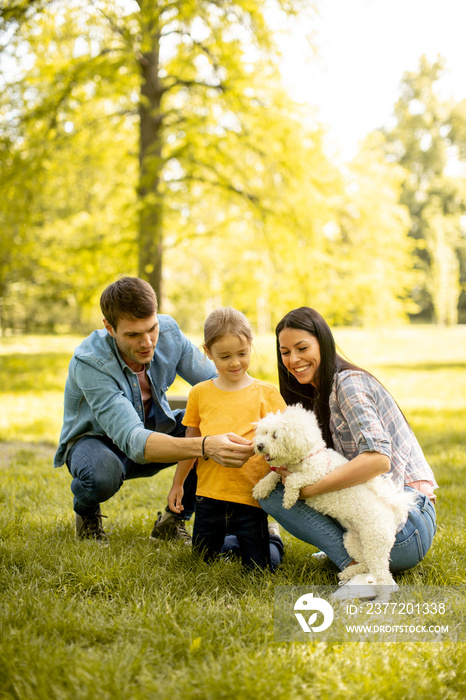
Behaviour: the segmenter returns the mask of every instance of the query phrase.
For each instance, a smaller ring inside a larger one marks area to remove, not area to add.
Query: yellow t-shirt
[[[199,428],[202,436],[232,432],[251,441],[254,434],[254,424],[268,413],[284,409],[286,405],[278,390],[272,385],[256,379],[249,386],[237,391],[224,391],[216,387],[211,380],[199,383],[191,389],[183,422],[186,426]],[[254,455],[240,468],[226,468],[211,460],[199,459],[197,469],[198,480],[196,494],[202,496],[232,502],[260,506],[252,496],[252,490],[255,484],[270,471],[268,465],[262,456]]]

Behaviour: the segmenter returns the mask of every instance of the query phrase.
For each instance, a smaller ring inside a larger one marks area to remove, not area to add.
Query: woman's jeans
[[[68,454],[67,461],[68,468],[73,478],[71,489],[74,496],[74,511],[82,516],[91,515],[98,510],[99,504],[110,499],[120,488],[125,480],[152,476],[174,463],[151,463],[139,464],[131,460],[107,437],[87,435],[81,438],[75,443]],[[180,517],[187,520],[192,516],[195,508],[195,495],[197,483],[197,477],[196,470],[192,468],[184,484],[184,495],[182,501],[184,508]],[[171,436],[176,437],[183,437],[185,433],[185,428],[181,423],[181,416],[177,429]]]
[[[262,509],[251,505],[236,503],[200,496],[196,496],[196,514],[193,531],[193,548],[201,553],[205,560],[209,561],[219,554],[231,552],[239,555],[244,566],[251,569],[257,566],[264,568],[274,568],[271,558],[271,553],[276,566],[280,563],[283,555],[283,544],[280,537],[274,536],[270,537],[268,532],[267,515]]]
[[[294,506],[288,510],[283,507],[283,497],[284,487],[279,483],[268,498],[260,501],[261,507],[272,516],[292,535],[320,549],[342,570],[352,561],[343,544],[344,528],[335,520],[312,509],[302,500],[298,500]],[[417,494],[416,505],[410,510],[407,522],[397,535],[390,557],[390,568],[393,573],[412,568],[423,559],[430,547],[436,531],[436,518],[435,509],[429,497],[405,485],[405,490],[413,491]]]

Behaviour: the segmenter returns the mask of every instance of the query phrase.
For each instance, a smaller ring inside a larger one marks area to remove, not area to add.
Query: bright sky
[[[320,17],[317,21],[315,40],[318,47],[318,56],[307,62],[304,34],[310,28],[303,22],[299,23],[291,38],[283,43],[283,70],[285,78],[297,99],[319,107],[318,118],[328,127],[330,147],[334,146],[345,157],[351,157],[356,150],[357,142],[373,129],[390,123],[393,107],[399,95],[400,83],[404,72],[416,70],[422,53],[433,61],[440,53],[446,60],[446,76],[442,84],[443,97],[466,98],[466,0],[320,0]]]

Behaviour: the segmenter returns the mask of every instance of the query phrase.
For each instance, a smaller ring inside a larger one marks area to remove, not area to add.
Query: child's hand
[[[183,487],[175,484],[173,484],[167,499],[170,510],[175,513],[181,513],[184,509],[182,502],[184,491]]]

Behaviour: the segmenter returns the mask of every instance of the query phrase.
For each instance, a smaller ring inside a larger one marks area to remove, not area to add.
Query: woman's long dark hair
[[[329,427],[330,417],[329,397],[331,392],[335,372],[351,369],[365,372],[337,354],[333,335],[327,323],[319,313],[310,307],[301,307],[288,312],[276,327],[278,372],[280,391],[287,405],[300,403],[306,408],[315,412],[328,447],[333,447],[333,442]],[[316,378],[317,389],[310,384],[301,384],[284,366],[280,350],[279,335],[286,328],[292,328],[302,330],[314,336],[319,341],[321,359]]]

